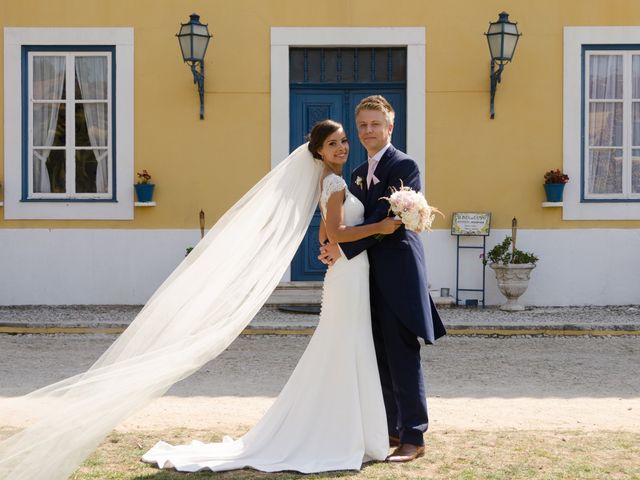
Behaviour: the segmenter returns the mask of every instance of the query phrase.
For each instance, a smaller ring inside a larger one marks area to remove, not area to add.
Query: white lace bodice
[[[360,201],[348,191],[347,185],[343,178],[335,174],[329,174],[324,179],[322,183],[322,189],[320,197],[320,207],[323,218],[326,218],[326,211],[328,199],[334,193],[345,189],[344,216],[344,221],[346,225],[352,226],[361,223],[364,219],[364,207]]]

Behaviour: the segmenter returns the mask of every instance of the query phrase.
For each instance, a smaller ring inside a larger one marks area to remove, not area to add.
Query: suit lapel
[[[367,164],[365,163],[356,168],[353,172],[352,176],[352,180],[350,183],[350,192],[364,204],[365,204],[366,200],[366,194],[367,190],[366,183],[366,172],[368,168]],[[362,182],[357,182],[358,178],[360,178]]]

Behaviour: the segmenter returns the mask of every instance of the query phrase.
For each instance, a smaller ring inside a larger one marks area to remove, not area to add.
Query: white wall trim
[[[293,46],[299,47],[338,46],[407,46],[407,153],[418,163],[423,187],[426,191],[425,175],[426,151],[426,29],[422,27],[271,27],[271,167],[273,168],[289,154],[290,125],[289,108],[289,48]],[[287,272],[282,281],[289,281],[291,272]]]
[[[273,168],[289,154],[289,47],[297,46],[407,46],[407,153],[415,159],[420,169],[424,186],[426,114],[426,31],[424,27],[312,27],[272,27],[271,32],[271,155]]]
[[[4,219],[133,219],[134,111],[134,28],[4,28],[4,184]],[[117,162],[116,168],[117,202],[21,202],[22,173],[21,45],[114,45],[116,52],[116,142],[114,146]]]
[[[580,202],[581,156],[581,90],[582,80],[581,62],[582,44],[636,44],[640,45],[640,27],[624,26],[620,27],[564,27],[564,34],[563,130],[563,170],[572,178],[565,188],[563,202],[563,220],[640,220],[640,202],[618,203],[604,203]]]

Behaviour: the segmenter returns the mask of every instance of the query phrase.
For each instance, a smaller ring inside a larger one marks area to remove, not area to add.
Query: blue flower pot
[[[544,188],[546,193],[547,201],[550,202],[562,202],[563,192],[565,184],[544,184]]]
[[[137,198],[138,198],[138,202],[144,202],[144,203],[152,201],[155,184],[135,184],[134,186]]]

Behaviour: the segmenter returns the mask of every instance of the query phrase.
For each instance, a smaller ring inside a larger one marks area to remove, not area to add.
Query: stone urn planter
[[[537,266],[533,263],[519,264],[499,264],[493,263],[489,265],[494,271],[496,275],[498,289],[507,299],[507,303],[500,307],[501,310],[510,311],[524,311],[526,307],[518,302],[519,297],[525,292],[528,286],[531,271]]]

